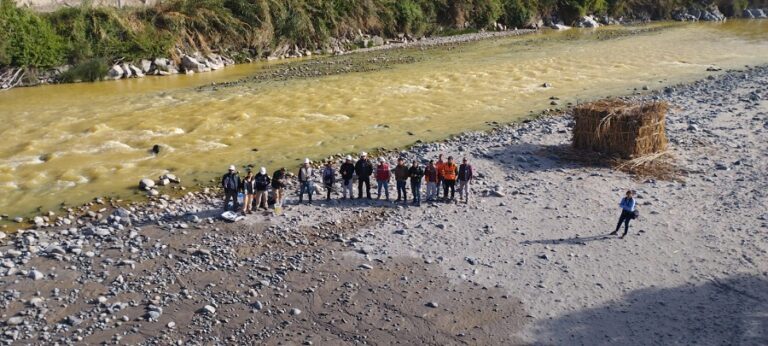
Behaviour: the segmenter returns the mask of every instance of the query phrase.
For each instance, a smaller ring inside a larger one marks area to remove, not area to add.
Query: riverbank
[[[570,161],[562,155],[570,139],[570,117],[550,116],[519,124],[500,125],[492,131],[466,133],[438,143],[420,144],[398,154],[411,158],[432,158],[440,153],[469,157],[478,174],[471,204],[426,204],[419,208],[366,200],[319,202],[315,206],[287,205],[284,215],[256,214],[234,224],[217,221],[221,200],[216,190],[185,193],[181,198],[157,197],[145,204],[94,204],[92,214],[74,218],[71,226],[26,231],[6,237],[1,248],[3,298],[2,337],[8,340],[48,343],[119,341],[130,344],[204,342],[321,343],[394,342],[440,344],[645,344],[649,343],[762,344],[768,342],[762,317],[767,308],[768,268],[765,263],[768,195],[764,194],[767,168],[768,66],[727,73],[634,98],[664,99],[672,103],[667,130],[677,164],[687,173],[677,181],[641,179],[604,167]],[[628,188],[637,190],[642,218],[632,223],[629,236],[622,240],[605,236],[616,224],[618,198]]]

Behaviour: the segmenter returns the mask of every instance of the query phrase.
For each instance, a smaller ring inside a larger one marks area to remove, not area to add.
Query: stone
[[[385,43],[383,38],[379,36],[373,36],[371,39],[372,46],[381,46]]]
[[[29,272],[28,277],[36,281],[41,280],[45,277],[43,273],[37,270],[33,270]]]
[[[83,321],[83,320],[75,316],[71,315],[65,319],[65,321],[66,323],[71,326],[76,326],[80,325]]]
[[[141,78],[144,77],[144,73],[141,68],[138,67],[132,64],[128,65],[129,68],[132,73],[133,77],[137,78]]]
[[[181,60],[181,67],[186,71],[190,71],[195,73],[206,72],[210,71],[210,68],[196,59],[188,55],[184,55]]]
[[[122,63],[120,66],[123,71],[123,78],[129,78],[133,76],[133,73],[128,63]]]
[[[289,312],[290,315],[295,316],[300,315],[302,312],[303,311],[297,308],[291,308]]]
[[[594,17],[590,16],[583,16],[585,17],[581,17],[577,23],[578,28],[579,27],[586,28],[596,28],[600,26],[600,25]]]
[[[203,314],[212,315],[216,313],[216,308],[210,305],[205,305],[205,306],[198,311],[198,312]]]
[[[426,303],[425,305],[428,307],[433,308],[437,308],[439,306],[437,302],[429,301],[431,302]]]
[[[24,318],[20,316],[16,316],[9,318],[6,322],[7,325],[11,326],[15,326],[20,325],[24,323]]]
[[[39,227],[43,226],[45,224],[45,220],[41,216],[37,216],[33,218],[33,221],[36,226]]]
[[[363,263],[365,264],[361,264],[359,267],[363,269],[370,270],[374,268],[371,265],[367,264]]]
[[[108,70],[107,74],[108,78],[117,80],[118,79],[122,78],[125,72],[124,71],[119,65],[114,65]]]
[[[160,179],[167,180],[173,183],[181,183],[180,179],[175,175],[170,173],[166,173],[161,176]]]
[[[143,179],[141,179],[139,183],[139,188],[145,190],[149,190],[155,186],[155,182],[151,179],[145,178]]]
[[[142,59],[139,64],[141,68],[141,72],[145,74],[149,74],[152,70],[153,62],[147,59]]]

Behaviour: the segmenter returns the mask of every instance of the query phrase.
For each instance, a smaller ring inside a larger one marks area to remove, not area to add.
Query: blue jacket
[[[623,210],[629,212],[633,212],[635,208],[636,203],[634,199],[625,197],[624,199],[623,197],[619,205]]]

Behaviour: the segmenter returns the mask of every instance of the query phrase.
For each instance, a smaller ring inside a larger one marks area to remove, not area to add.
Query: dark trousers
[[[313,189],[309,181],[303,181],[305,182],[300,182],[299,201],[300,204],[303,200],[303,196],[305,192],[307,193],[309,202],[311,203],[312,201]]]
[[[333,185],[331,184],[325,184],[327,195],[327,200],[330,200],[331,198],[331,194],[333,187]]]
[[[623,237],[624,236],[628,233],[628,229],[630,220],[634,218],[634,214],[623,209],[618,222],[618,223],[615,230],[613,234],[617,233],[620,228],[621,224],[624,223],[624,232],[622,236]]]
[[[411,188],[413,196],[413,202],[416,204],[420,204],[421,200],[421,181],[419,180],[417,181],[411,181]]]
[[[443,180],[444,195],[443,197],[447,199],[448,198],[449,189],[450,191],[450,199],[454,199],[455,193],[455,180]]]
[[[407,201],[407,196],[406,181],[404,180],[402,181],[396,181],[397,194],[397,198],[398,202],[402,197],[402,200]]]
[[[233,207],[233,211],[238,211],[239,209],[238,196],[238,192],[235,190],[225,190],[224,193],[225,194],[224,201],[224,210],[226,211],[231,200]]]
[[[363,198],[363,185],[365,185],[367,199],[371,199],[370,184],[370,177],[359,177],[358,180],[358,198]]]

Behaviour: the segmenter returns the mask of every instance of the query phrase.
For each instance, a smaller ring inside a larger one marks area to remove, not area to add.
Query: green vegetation
[[[116,60],[161,57],[179,58],[179,51],[221,52],[237,58],[261,56],[278,45],[291,44],[312,49],[322,48],[331,37],[355,37],[359,31],[370,34],[391,37],[403,34],[412,36],[453,34],[491,28],[497,23],[519,28],[531,25],[543,17],[554,16],[568,24],[587,14],[667,19],[676,8],[702,3],[698,0],[167,0],[151,7],[118,9],[91,6],[88,2],[79,7],[65,7],[50,13],[38,13],[16,6],[12,0],[0,0],[0,66],[14,66],[44,68],[65,64],[74,65],[64,77],[73,80],[97,80],[108,64]],[[737,15],[749,5],[768,5],[768,0],[712,0],[728,15]]]

